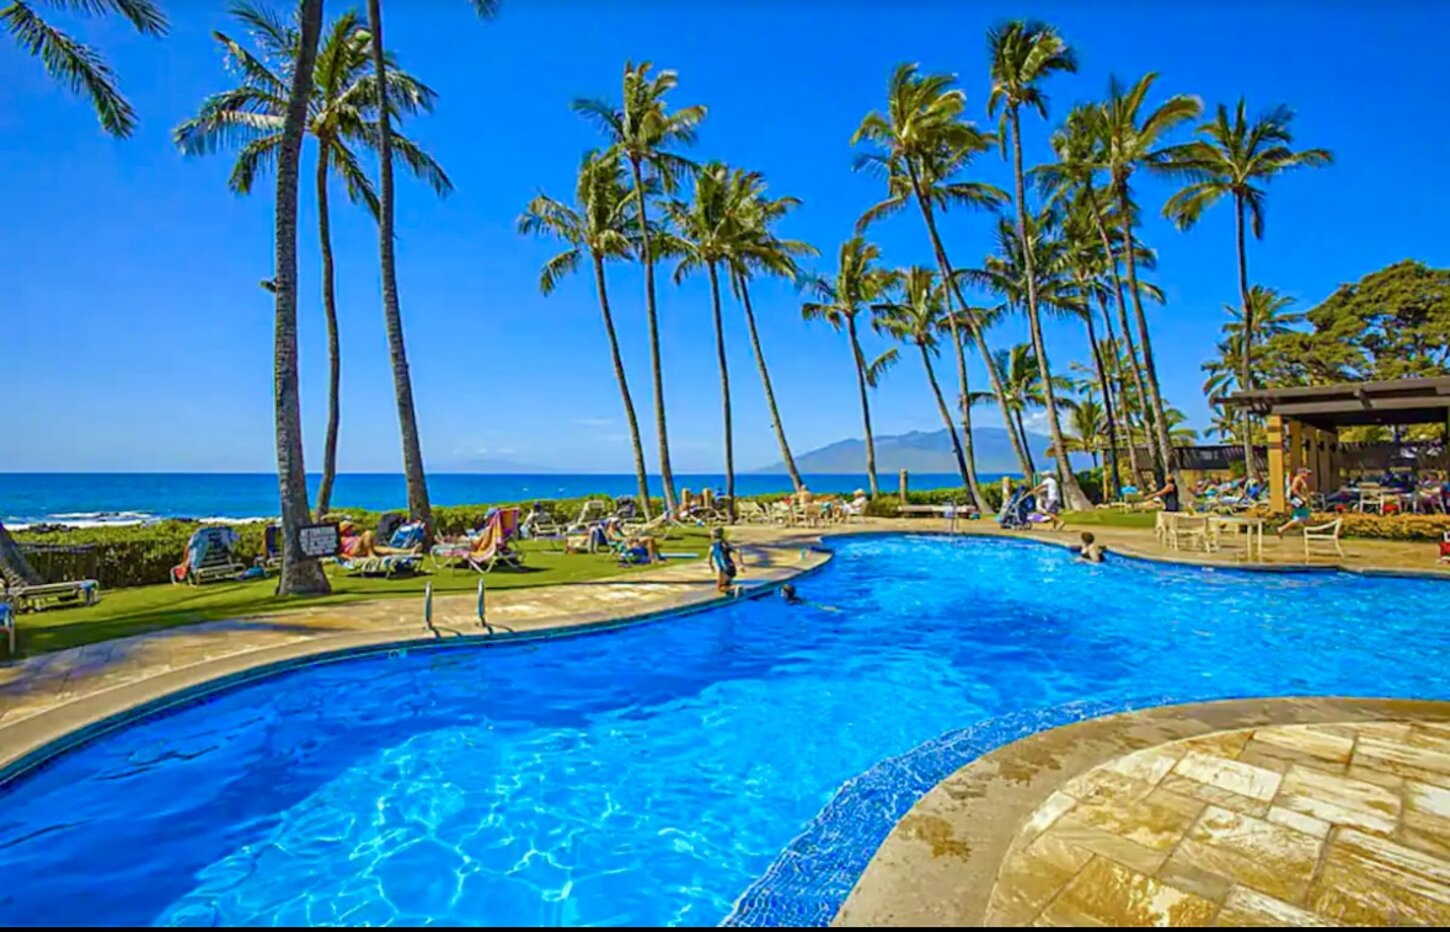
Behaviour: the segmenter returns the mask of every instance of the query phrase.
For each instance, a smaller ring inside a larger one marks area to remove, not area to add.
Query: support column
[[[1270,510],[1275,513],[1283,513],[1287,511],[1286,495],[1284,443],[1284,427],[1281,415],[1271,414],[1267,418],[1267,439],[1268,477],[1270,497]]]
[[[1287,421],[1288,446],[1286,468],[1287,474],[1292,476],[1299,468],[1305,465],[1304,454],[1305,425],[1301,422],[1292,418]]]

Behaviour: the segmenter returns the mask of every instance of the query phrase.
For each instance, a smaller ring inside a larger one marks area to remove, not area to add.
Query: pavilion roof
[[[1277,415],[1326,430],[1362,425],[1450,424],[1450,377],[1436,377],[1256,390],[1236,393],[1213,401],[1233,407],[1246,408],[1260,415]]]

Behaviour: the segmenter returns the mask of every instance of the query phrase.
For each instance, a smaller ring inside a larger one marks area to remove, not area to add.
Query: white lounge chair
[[[1342,559],[1345,555],[1340,542],[1340,534],[1343,522],[1342,518],[1324,524],[1313,526],[1306,526],[1303,531],[1304,548],[1306,561],[1311,555],[1311,543],[1325,543],[1332,544],[1336,552]]]

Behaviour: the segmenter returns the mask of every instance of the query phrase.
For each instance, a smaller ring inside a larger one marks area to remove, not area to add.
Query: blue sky
[[[537,292],[537,269],[554,248],[515,233],[516,215],[539,189],[566,197],[581,152],[599,141],[568,106],[575,96],[617,98],[624,59],[647,59],[680,72],[674,104],[704,103],[711,109],[692,156],[764,171],[773,191],[804,200],[783,231],[820,247],[824,272],[857,216],[880,196],[879,182],[851,171],[850,135],[865,111],[882,104],[888,72],[902,60],[959,75],[972,111],[985,123],[988,12],[971,3],[509,2],[494,23],[478,23],[462,0],[388,0],[388,42],[403,64],[440,93],[437,111],[406,126],[448,169],[458,190],[446,201],[405,180],[398,199],[400,289],[425,456],[433,469],[464,470],[492,458],[587,471],[627,471],[631,462],[591,281],[580,275],[547,299]],[[0,41],[0,196],[6,279],[0,311],[0,365],[9,398],[0,470],[267,470],[274,467],[271,394],[271,302],[257,281],[271,276],[271,191],[240,199],[226,191],[227,156],[184,159],[169,142],[169,130],[227,81],[210,30],[233,30],[222,3],[170,0],[171,34],[162,42],[133,35],[116,22],[59,19],[110,59],[142,120],[130,141],[104,137],[85,103],[53,85],[8,39]],[[1175,9],[1163,4],[1039,4],[1012,9],[1052,21],[1080,53],[1081,73],[1051,81],[1051,120],[1104,91],[1109,76],[1160,72],[1159,93],[1197,93],[1209,107],[1247,95],[1252,110],[1283,102],[1297,109],[1296,144],[1332,148],[1336,165],[1283,178],[1271,188],[1266,241],[1250,243],[1250,280],[1279,288],[1309,308],[1343,283],[1405,256],[1445,266],[1450,192],[1438,182],[1450,148],[1450,111],[1438,49],[1450,42],[1450,19],[1440,3],[1219,3]],[[1187,235],[1157,218],[1168,189],[1144,180],[1138,189],[1168,306],[1149,311],[1166,394],[1200,426],[1207,422],[1199,371],[1236,289],[1231,211],[1220,206]],[[336,196],[333,207],[344,359],[340,464],[345,471],[397,471],[400,455],[381,313],[373,222]],[[758,284],[753,296],[792,444],[801,451],[861,433],[845,337],[799,319],[800,296],[787,284]],[[659,293],[673,455],[677,470],[720,469],[718,382],[704,281],[674,287],[664,273]],[[309,468],[320,465],[327,375],[313,204],[305,182],[301,226],[301,367]],[[738,306],[726,304],[740,468],[764,466],[777,458]],[[920,367],[910,358],[889,375],[873,401],[878,433],[940,428]],[[639,270],[615,265],[609,280],[637,402],[649,431],[648,359]],[[920,223],[903,214],[872,233],[893,266],[931,261]],[[989,247],[989,216],[953,213],[945,227],[956,264],[975,265]],[[1053,368],[1088,358],[1079,325],[1048,325]],[[1049,122],[1025,120],[1027,161],[1046,159]],[[993,153],[977,163],[977,176],[1008,187],[1008,166]],[[1009,321],[989,336],[996,347],[1025,340],[1025,326]],[[329,18],[350,5],[326,0]]]

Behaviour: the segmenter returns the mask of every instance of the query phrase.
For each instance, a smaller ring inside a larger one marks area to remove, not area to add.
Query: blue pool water
[[[610,632],[533,643],[372,655],[298,669],[226,691],[107,734],[0,789],[0,922],[179,924],[385,923],[610,924],[715,924],[852,777],[956,728],[1064,708],[1121,709],[1166,696],[1187,700],[1282,694],[1448,697],[1450,632],[1437,618],[1447,592],[1442,583],[1404,579],[1214,572],[1117,560],[1101,567],[1074,564],[1065,551],[1024,542],[871,535],[840,542],[836,561],[798,586],[815,605],[791,608],[774,598]],[[869,855],[885,828],[821,834]],[[799,845],[791,870],[809,879],[814,858],[831,859],[830,845]]]

